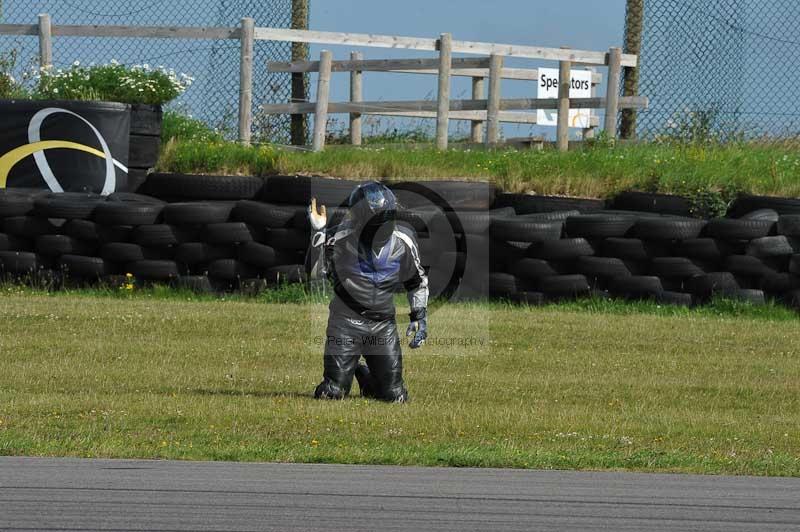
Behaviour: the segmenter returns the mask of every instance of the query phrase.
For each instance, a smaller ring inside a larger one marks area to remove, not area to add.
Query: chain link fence
[[[201,120],[223,132],[228,138],[235,138],[237,132],[240,50],[238,40],[205,40],[75,37],[53,37],[53,61],[56,68],[68,66],[77,60],[83,63],[106,63],[113,59],[125,64],[146,64],[171,68],[196,78],[194,84],[170,106]],[[39,13],[50,13],[53,24],[159,26],[204,26],[237,27],[243,17],[254,17],[257,26],[288,28],[292,26],[293,0],[22,0],[0,2],[2,9],[0,23],[35,24]],[[254,51],[253,110],[266,103],[284,103],[290,101],[292,90],[291,74],[267,72],[267,61],[288,61],[292,59],[292,45],[286,42],[256,41]],[[288,144],[290,139],[290,117],[263,115],[256,111],[253,126],[254,139]],[[17,50],[19,72],[38,66],[38,40],[34,37],[18,37],[0,36],[0,50]]]
[[[711,138],[723,140],[763,138],[796,140],[800,135],[800,109],[797,105],[800,94],[800,44],[797,29],[800,25],[800,1],[788,0],[645,0],[639,89],[639,93],[650,98],[650,108],[638,115],[637,130],[639,137],[663,135],[690,140]]]

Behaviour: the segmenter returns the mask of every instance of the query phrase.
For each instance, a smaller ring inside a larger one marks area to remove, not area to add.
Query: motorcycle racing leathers
[[[381,247],[367,246],[359,237],[360,227],[347,217],[340,226],[321,230],[313,235],[309,258],[310,275],[312,279],[326,277],[332,284],[334,296],[330,304],[325,344],[323,380],[314,392],[317,398],[344,399],[349,393],[354,375],[359,368],[359,382],[362,394],[388,401],[403,402],[408,400],[408,393],[402,378],[402,355],[395,317],[394,295],[402,287],[408,294],[412,322],[425,321],[428,299],[428,279],[421,265],[418,247],[414,231],[401,225],[390,227],[391,233]],[[368,369],[358,366],[361,355],[365,357]]]

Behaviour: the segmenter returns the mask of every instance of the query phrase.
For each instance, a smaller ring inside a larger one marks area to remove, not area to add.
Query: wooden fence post
[[[253,67],[254,33],[255,23],[254,18],[244,18],[241,20],[240,53],[240,81],[239,104],[239,119],[238,136],[239,140],[242,144],[249,145],[251,141],[252,119],[252,101]]]
[[[362,71],[352,71],[350,75],[350,101],[355,103],[363,101],[362,80]],[[352,144],[357,146],[362,144],[362,115],[359,113],[350,113],[350,135]],[[350,58],[355,61],[364,59],[361,52],[352,52]]]
[[[292,114],[290,120],[290,136],[292,145],[303,146],[309,142],[307,114]],[[309,30],[309,0],[291,0],[291,29]],[[308,99],[308,73],[291,73],[291,103],[306,103]],[[302,42],[292,42],[291,47],[291,61],[309,61],[309,44]]]
[[[40,57],[40,67],[44,68],[48,68],[52,67],[52,33],[51,18],[49,14],[38,14],[38,30]]]
[[[489,83],[487,109],[487,144],[491,146],[497,144],[499,140],[499,110],[501,95],[501,81],[503,65],[503,56],[496,54],[490,55]]]
[[[484,77],[472,77],[472,100],[481,100],[485,98],[484,89]],[[478,120],[471,121],[471,143],[481,143],[483,139],[483,122]]]
[[[332,62],[332,52],[327,50],[323,50],[320,55],[319,76],[317,90],[317,99],[315,107],[313,143],[312,145],[313,151],[318,152],[324,150],[328,113],[329,93]]]
[[[450,82],[452,50],[452,36],[448,33],[442,33],[439,40],[439,47],[440,57],[438,77],[437,112],[436,139],[437,149],[444,150],[448,147],[449,114],[450,98]]]
[[[617,135],[617,116],[619,108],[621,65],[621,48],[617,47],[613,47],[609,49],[607,90],[606,99],[606,112],[604,124],[604,128],[606,133],[610,139],[615,139]]]
[[[595,137],[595,129],[591,122],[591,121],[595,114],[594,110],[590,110],[589,114],[590,116],[590,123],[588,127],[582,129],[582,137],[584,141],[592,139]],[[592,98],[596,97],[596,86],[592,80],[591,85],[591,91],[590,95]],[[587,70],[591,72],[593,77],[597,70],[593,67],[587,67]]]
[[[559,82],[558,101],[557,124],[557,132],[556,136],[557,144],[558,151],[567,151],[569,138],[569,92],[571,84],[571,61],[559,61]]]

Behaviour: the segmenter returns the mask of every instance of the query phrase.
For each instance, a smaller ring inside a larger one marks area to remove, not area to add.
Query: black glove
[[[410,317],[411,321],[405,335],[408,336],[414,335],[409,344],[410,349],[415,349],[423,345],[427,337],[427,326],[426,309],[421,309],[411,312]]]

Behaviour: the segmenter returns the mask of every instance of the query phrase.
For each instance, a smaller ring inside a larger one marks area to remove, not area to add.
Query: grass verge
[[[800,157],[797,150],[788,145],[744,143],[714,144],[642,144],[618,146],[614,148],[596,146],[563,153],[550,149],[539,151],[498,150],[480,151],[451,150],[440,152],[430,148],[335,148],[319,153],[288,151],[268,146],[243,147],[234,143],[187,140],[172,140],[165,145],[158,167],[159,171],[262,175],[307,173],[354,178],[458,178],[492,180],[506,191],[604,198],[623,190],[635,189],[648,191],[692,195],[707,191],[715,191],[731,197],[737,192],[796,197],[800,196]]]
[[[444,304],[432,311],[431,344],[416,352],[406,351],[405,371],[413,402],[407,405],[387,405],[355,398],[335,403],[313,401],[311,393],[321,374],[321,341],[327,312],[324,304],[293,296],[294,305],[239,299],[212,300],[154,290],[131,294],[79,292],[50,294],[6,286],[0,308],[0,346],[5,370],[0,374],[0,454],[31,455],[246,460],[632,470],[800,476],[800,330],[781,308],[761,313],[720,303],[703,311],[667,310],[656,305],[625,306],[615,303],[586,302],[541,308],[522,308],[499,304]]]

